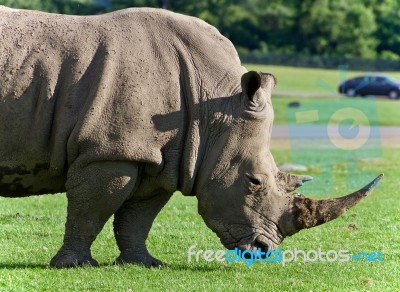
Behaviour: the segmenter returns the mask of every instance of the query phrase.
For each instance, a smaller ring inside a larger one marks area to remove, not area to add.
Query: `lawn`
[[[287,92],[296,92],[327,93],[337,93],[337,89],[339,82],[354,76],[361,75],[369,72],[351,71],[341,69],[333,70],[309,68],[290,67],[248,64],[243,64],[248,70],[252,70],[271,73],[275,75],[277,79],[277,86],[275,90]],[[389,75],[398,80],[400,80],[400,72],[381,72]]]
[[[372,99],[374,98],[362,99],[336,98],[307,98],[285,97],[278,96],[280,97],[273,97],[272,101],[274,109],[275,117],[274,124],[287,124],[293,109],[288,108],[288,105],[294,102],[300,102],[299,108],[295,108],[296,111],[309,110],[311,106],[316,110],[320,111],[319,120],[315,123],[320,124],[326,124],[331,121],[334,124],[340,123],[341,119],[335,119],[331,120],[331,115],[325,115],[327,107],[344,108],[349,107],[362,110],[368,118],[369,125],[380,126],[400,126],[400,102],[383,99]],[[364,125],[366,124],[362,120],[360,124]]]
[[[2,230],[0,257],[0,291],[36,291],[40,290],[65,291],[93,290],[112,291],[173,290],[195,291],[250,290],[339,291],[344,289],[368,291],[394,291],[400,289],[400,243],[399,200],[398,195],[400,170],[395,166],[400,164],[400,150],[385,148],[382,157],[369,163],[362,163],[358,165],[360,171],[368,173],[385,172],[385,179],[372,195],[340,218],[329,223],[309,230],[305,230],[285,240],[281,246],[284,249],[299,249],[308,250],[320,248],[324,251],[346,249],[353,253],[378,251],[384,254],[384,262],[318,262],[314,263],[292,262],[285,265],[274,263],[256,263],[247,268],[243,263],[211,262],[202,261],[188,263],[187,250],[192,245],[196,245],[198,249],[218,250],[223,248],[218,239],[205,225],[197,212],[196,199],[184,197],[177,192],[156,219],[148,241],[149,248],[152,253],[170,265],[167,269],[150,269],[134,266],[116,266],[111,264],[118,254],[114,241],[110,221],[93,245],[93,255],[100,263],[102,267],[56,270],[47,266],[49,260],[61,245],[66,207],[66,200],[64,195],[45,196],[20,199],[0,199],[0,222]],[[350,191],[345,187],[346,169],[342,163],[333,167],[332,178],[335,183],[331,196],[338,196]],[[278,163],[287,161],[291,154],[286,150],[275,149],[273,153]],[[369,173],[358,182],[359,188],[372,177]],[[309,172],[318,179],[318,167]],[[327,197],[325,194],[316,197]],[[312,186],[313,182],[307,183]]]
[[[318,109],[325,108],[333,105],[337,107],[349,107],[362,108],[368,117],[373,117],[369,121],[371,125],[392,126],[400,126],[400,120],[399,116],[400,110],[400,100],[394,101],[383,98],[376,99],[374,98],[349,98],[343,97],[339,98],[313,97],[299,97],[273,96],[272,100],[275,112],[275,124],[287,124],[290,113],[288,110],[288,104],[295,102],[300,102],[300,107],[310,103]],[[248,64],[244,66],[250,70],[273,73],[277,77],[278,83],[274,91],[306,93],[321,93],[321,95],[328,93],[336,93],[337,85],[343,72],[336,70],[285,67],[281,66],[268,66]],[[322,115],[317,123],[320,124],[327,124],[330,117]],[[362,74],[362,72],[349,71],[345,76],[348,77]],[[389,72],[388,74],[400,80],[400,73]],[[332,122],[337,123],[337,119]]]

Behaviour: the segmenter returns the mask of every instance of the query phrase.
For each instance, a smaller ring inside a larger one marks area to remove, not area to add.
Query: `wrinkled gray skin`
[[[242,66],[233,45],[214,28],[198,19],[156,9],[130,9],[100,16],[80,17],[11,9],[0,7],[0,195],[11,197],[67,192],[68,204],[64,243],[50,264],[56,267],[71,267],[86,264],[97,265],[90,252],[91,245],[107,220],[113,215],[115,236],[120,252],[117,262],[159,266],[163,264],[148,253],[145,242],[154,219],[175,190],[179,190],[185,195],[196,195],[199,205],[199,212],[208,226],[216,233],[227,248],[256,249],[274,248],[288,235],[336,218],[366,195],[379,180],[381,176],[365,188],[351,195],[338,199],[316,201],[290,192],[310,178],[283,173],[278,170],[269,150],[270,137],[274,114],[271,102],[271,92],[275,84],[273,75],[248,72]]]

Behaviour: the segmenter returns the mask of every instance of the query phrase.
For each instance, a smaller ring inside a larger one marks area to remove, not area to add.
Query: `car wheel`
[[[398,99],[399,97],[399,92],[395,91],[397,90],[393,90],[389,92],[388,97],[391,99]]]
[[[355,89],[351,88],[348,88],[346,91],[346,95],[350,97],[354,97],[356,94],[356,93]]]

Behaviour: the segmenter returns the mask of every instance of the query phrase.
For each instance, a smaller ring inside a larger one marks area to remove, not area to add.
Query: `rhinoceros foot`
[[[57,268],[69,268],[88,265],[89,266],[98,266],[98,262],[91,257],[90,252],[89,254],[85,253],[79,253],[75,251],[69,250],[65,250],[61,249],[52,259],[50,262],[50,266]]]
[[[167,266],[163,262],[153,257],[147,252],[145,253],[139,253],[133,254],[125,253],[127,254],[121,253],[121,255],[115,260],[116,264],[131,264],[142,265],[149,268],[161,268]]]

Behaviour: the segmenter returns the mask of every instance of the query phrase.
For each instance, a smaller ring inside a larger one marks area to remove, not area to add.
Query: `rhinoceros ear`
[[[262,73],[262,72],[260,73],[261,79],[261,87],[265,89],[270,89],[272,90],[277,84],[277,80],[275,76],[273,74],[269,73]]]
[[[241,82],[242,92],[246,94],[248,98],[252,101],[256,92],[261,86],[261,81],[262,83],[261,77],[257,72],[253,71],[250,71],[242,75]]]

